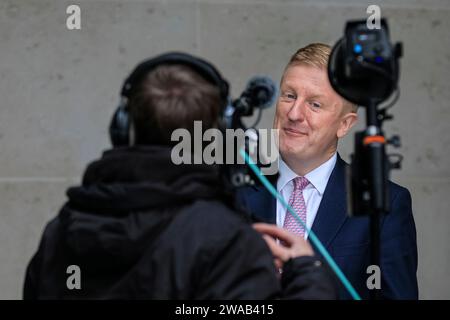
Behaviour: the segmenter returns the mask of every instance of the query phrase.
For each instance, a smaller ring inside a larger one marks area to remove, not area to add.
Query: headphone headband
[[[165,64],[173,65],[178,64],[184,65],[192,68],[206,80],[219,88],[222,101],[224,101],[225,104],[229,94],[229,84],[221,75],[217,69],[210,63],[200,58],[198,58],[189,54],[178,52],[170,52],[145,61],[139,64],[127,78],[122,86],[121,95],[129,99],[132,91],[134,87],[146,74],[160,65]]]
[[[229,88],[228,82],[223,78],[215,67],[207,61],[185,53],[177,52],[170,52],[142,62],[138,65],[126,79],[122,87],[121,92],[122,99],[112,118],[109,130],[111,141],[114,147],[121,146],[125,146],[130,144],[130,137],[131,121],[127,106],[126,101],[130,99],[134,87],[141,81],[143,77],[158,66],[164,64],[172,65],[177,64],[184,65],[190,67],[207,81],[219,89],[221,101],[221,113],[224,112],[228,102]]]

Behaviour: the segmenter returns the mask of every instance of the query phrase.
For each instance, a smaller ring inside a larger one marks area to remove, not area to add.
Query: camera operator
[[[201,121],[204,129],[217,127],[228,88],[218,72],[207,62],[185,54],[171,53],[154,58],[137,69],[129,78],[131,89],[126,95],[128,99],[125,106],[131,120],[129,143],[104,152],[100,159],[90,164],[85,171],[81,186],[69,188],[67,192],[68,200],[59,213],[46,227],[38,249],[27,269],[24,290],[24,299],[269,299],[274,298],[297,299],[334,299],[336,295],[333,278],[315,256],[309,244],[303,239],[273,225],[257,224],[252,228],[247,215],[234,208],[234,195],[224,188],[219,166],[202,164],[174,164],[171,159],[171,133],[178,128],[185,128],[192,133],[195,119]],[[67,287],[67,267],[77,265],[81,271],[81,288],[72,290]],[[284,267],[281,276],[276,267]],[[273,238],[282,240],[283,245],[279,244]]]

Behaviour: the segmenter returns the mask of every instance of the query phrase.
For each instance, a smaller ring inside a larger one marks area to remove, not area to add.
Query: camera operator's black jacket
[[[171,161],[169,148],[153,146],[114,149],[104,153],[103,157],[88,167],[83,179],[82,186],[70,188],[67,193],[69,200],[63,207],[58,216],[47,225],[37,252],[27,268],[24,292],[24,299],[136,299],[257,299],[278,298],[301,299],[334,299],[335,295],[334,281],[324,267],[319,266],[314,257],[301,257],[287,262],[281,281],[277,277],[271,253],[260,235],[252,229],[244,214],[225,204],[233,202],[224,190],[217,167],[205,165],[174,165]],[[67,289],[76,274],[67,267],[75,265],[80,268],[80,289]]]

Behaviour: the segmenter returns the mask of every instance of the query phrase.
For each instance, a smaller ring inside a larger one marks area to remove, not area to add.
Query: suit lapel
[[[250,196],[250,201],[253,205],[252,211],[257,219],[263,222],[275,224],[276,222],[276,199],[263,187],[265,186],[260,186],[258,191],[254,193]]]
[[[312,228],[313,231],[323,244],[325,247],[329,247],[332,241],[347,218],[346,211],[345,170],[346,163],[338,155],[335,167],[333,170],[324,193],[316,216]]]
[[[341,227],[347,219],[346,210],[345,172],[346,164],[338,154],[336,163],[329,180],[322,199],[315,219],[312,228],[317,237],[321,240],[325,247],[329,246]],[[247,206],[256,220],[276,224],[276,200],[262,185],[250,188],[245,193]],[[278,176],[268,180],[276,187],[276,183]]]
[[[250,187],[245,193],[246,201],[247,205],[247,209],[251,212],[253,219],[262,222],[276,224],[276,200],[264,186],[259,185],[256,187]],[[274,176],[269,176],[268,179],[276,188],[276,183],[278,175]]]

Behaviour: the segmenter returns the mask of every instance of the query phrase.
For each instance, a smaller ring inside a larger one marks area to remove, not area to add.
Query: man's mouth
[[[304,131],[288,127],[286,127],[282,129],[284,130],[286,134],[293,136],[298,136],[296,137],[303,136],[307,135],[308,134]]]

